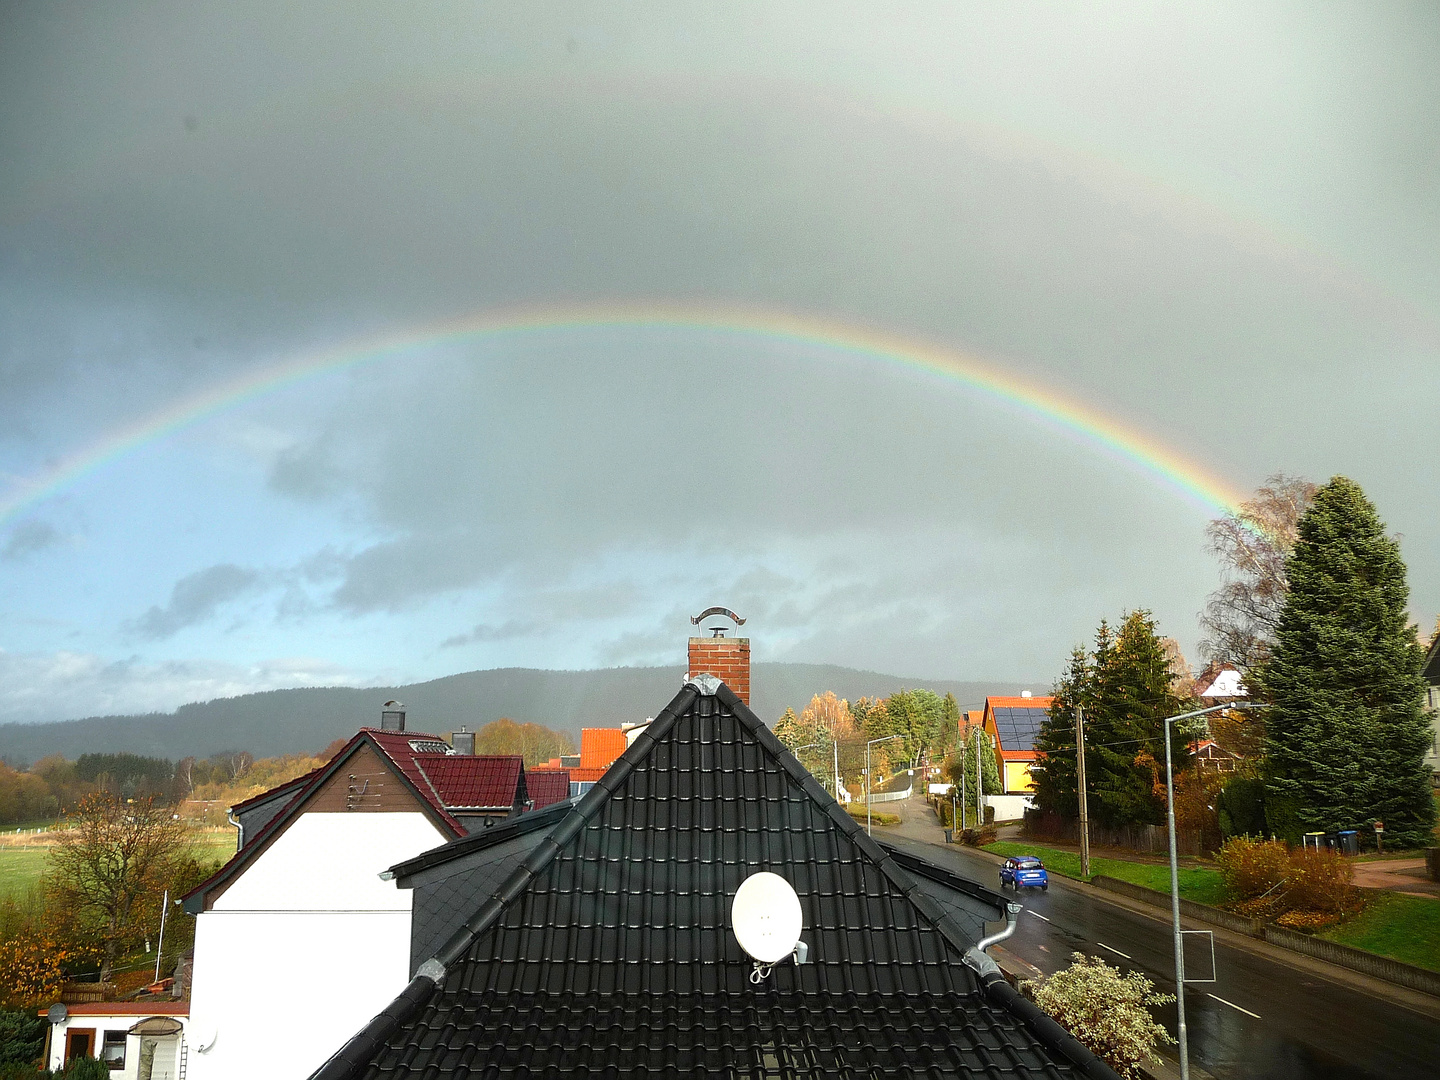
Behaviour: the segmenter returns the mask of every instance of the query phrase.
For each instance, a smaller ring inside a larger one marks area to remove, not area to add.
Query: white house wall
[[[301,814],[197,920],[187,1080],[248,1080],[255,1077],[302,1080],[387,1005],[409,980],[412,893],[378,878],[380,871],[445,841],[444,835],[421,813],[313,813]]]

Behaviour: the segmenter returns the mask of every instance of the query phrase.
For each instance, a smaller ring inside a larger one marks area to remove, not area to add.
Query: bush
[[[1285,844],[1275,841],[1258,841],[1246,836],[1229,839],[1216,854],[1215,861],[1224,881],[1227,894],[1234,901],[1248,901],[1278,891],[1276,887],[1289,876],[1290,869],[1290,854]]]
[[[1216,801],[1221,832],[1223,839],[1238,835],[1265,835],[1266,829],[1264,781],[1259,778],[1237,776],[1226,782]]]
[[[0,1010],[0,1065],[24,1064],[28,1065],[38,1060],[42,1054],[47,1020],[28,1010]]]
[[[1277,925],[1303,933],[1311,933],[1329,926],[1339,921],[1340,915],[1333,913],[1295,910],[1286,912],[1274,920]]]
[[[987,825],[981,829],[969,828],[962,830],[960,838],[962,844],[978,847],[995,842],[997,838],[997,828],[993,825]]]
[[[110,1080],[110,1072],[108,1066],[97,1058],[74,1058],[63,1074],[63,1080]]]
[[[1158,1060],[1157,1046],[1172,1041],[1163,1026],[1156,1022],[1147,1007],[1176,1001],[1173,995],[1156,993],[1150,980],[1136,971],[1125,974],[1105,964],[1103,960],[1075,952],[1070,967],[1046,979],[1022,984],[1021,991],[1126,1079],[1138,1077],[1141,1060]]]
[[[1286,893],[1286,901],[1290,907],[1307,911],[1340,914],[1353,905],[1354,892],[1352,884],[1353,870],[1351,863],[1339,854],[1311,849],[1303,849],[1290,852],[1290,880]]]

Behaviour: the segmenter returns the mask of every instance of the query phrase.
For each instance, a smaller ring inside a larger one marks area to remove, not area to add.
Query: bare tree
[[[1317,487],[1307,480],[1277,473],[1235,512],[1207,525],[1207,545],[1221,563],[1222,583],[1209,599],[1199,621],[1205,636],[1200,645],[1207,658],[1248,672],[1268,656],[1288,590],[1286,563],[1296,541],[1299,520],[1313,499]]]
[[[169,807],[152,798],[124,800],[105,792],[88,794],[79,804],[50,852],[52,897],[65,907],[69,918],[88,928],[104,947],[99,981],[107,981],[120,949],[139,934],[143,917],[158,901],[160,889],[178,862],[191,852],[186,826],[173,815]]]

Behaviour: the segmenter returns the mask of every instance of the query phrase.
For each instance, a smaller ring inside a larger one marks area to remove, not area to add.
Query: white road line
[[[1105,943],[1097,941],[1096,944],[1103,948],[1104,948],[1113,953],[1126,959],[1132,959],[1129,954],[1124,953],[1119,950],[1105,944]]]
[[[1040,914],[1039,913],[1029,909],[1026,909],[1028,913],[1047,922],[1051,922],[1047,917]]]
[[[1212,993],[1207,993],[1207,995],[1215,1000],[1254,1018],[1261,1019],[1260,1015],[1233,1003]]]

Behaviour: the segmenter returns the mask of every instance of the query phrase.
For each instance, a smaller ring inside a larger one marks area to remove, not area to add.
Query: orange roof
[[[573,767],[569,769],[570,779],[575,782],[591,782],[598,781],[608,769],[608,765],[590,768],[584,767]]]
[[[1029,697],[1013,696],[987,696],[986,701],[987,708],[1003,707],[1020,708],[1035,707],[1048,709],[1054,701],[1053,696],[1033,696]]]
[[[580,765],[582,769],[606,768],[622,755],[627,747],[627,740],[624,732],[616,728],[587,728],[582,730]]]

